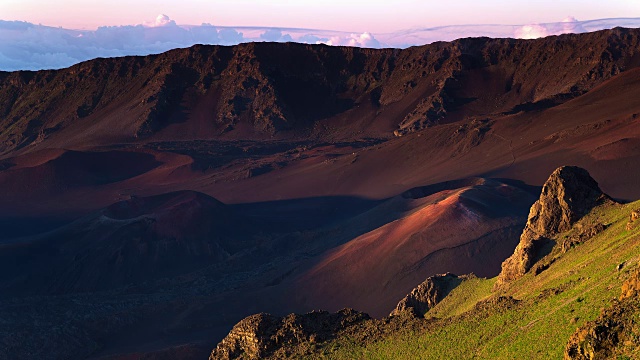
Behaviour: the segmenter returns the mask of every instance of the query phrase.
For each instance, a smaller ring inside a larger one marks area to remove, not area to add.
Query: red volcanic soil
[[[5,74],[0,81],[0,95],[19,97],[6,112],[18,120],[0,131],[7,138],[0,166],[0,212],[16,217],[51,216],[65,203],[65,213],[81,215],[123,199],[129,194],[150,195],[186,189],[201,191],[228,204],[339,195],[384,199],[413,187],[474,176],[505,177],[539,186],[554,168],[568,163],[585,167],[601,181],[602,188],[616,198],[635,199],[640,193],[632,184],[640,179],[640,173],[629,162],[638,151],[634,143],[640,136],[635,117],[640,111],[638,100],[628,94],[636,93],[638,82],[637,30],[618,29],[590,34],[553,37],[532,41],[469,39],[404,50],[369,50],[288,44],[250,44],[237,47],[196,47],[143,58],[101,59],[56,72]],[[402,137],[389,140],[395,130],[422,116],[429,121]],[[49,116],[45,124],[29,121],[30,111]],[[54,160],[61,148],[72,149],[70,154]],[[44,90],[55,94],[40,103]],[[118,158],[109,154],[125,154],[131,161]],[[429,104],[423,99],[431,99],[444,107]],[[64,81],[78,85],[62,88]]]
[[[640,90],[640,70],[632,70],[616,76],[580,97],[549,109],[488,117],[485,124],[456,123],[429,128],[419,133],[395,139],[381,144],[360,149],[329,159],[325,157],[314,157],[292,163],[280,170],[257,178],[215,185],[202,189],[227,202],[248,201],[247,197],[262,199],[283,198],[313,195],[338,194],[383,198],[415,186],[480,175],[501,178],[517,179],[533,185],[541,185],[552,170],[564,164],[574,164],[588,169],[599,181],[602,189],[616,198],[630,200],[640,198],[640,192],[634,184],[640,181],[640,168],[634,165],[634,158],[639,155],[637,143],[640,138],[640,100],[630,95]],[[250,191],[260,187],[260,192]]]
[[[121,182],[149,172],[161,164],[152,154],[139,152],[119,151],[99,151],[95,152],[59,150],[44,150],[13,158],[5,159],[6,169],[0,172],[0,197],[7,200],[0,207],[3,213],[14,213],[21,202],[29,199],[33,202],[40,201],[47,202],[51,198],[63,193],[69,193],[78,189],[99,187]],[[33,212],[37,212],[36,205]]]
[[[402,202],[410,209],[396,215],[397,219],[362,235],[322,255],[295,280],[295,295],[309,308],[325,307],[331,310],[347,307],[357,308],[378,317],[387,315],[397,302],[428,274],[435,274],[449,271],[463,274],[473,272],[480,276],[494,276],[499,272],[501,263],[518,241],[521,224],[533,199],[531,195],[519,189],[499,182],[479,179],[474,184],[414,197],[420,188],[389,200],[389,202]],[[367,212],[357,220],[366,221]]]

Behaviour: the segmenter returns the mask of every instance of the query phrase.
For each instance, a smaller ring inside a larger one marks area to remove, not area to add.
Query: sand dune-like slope
[[[375,316],[382,316],[389,313],[398,300],[426,275],[445,272],[464,273],[473,272],[481,276],[495,276],[499,271],[501,260],[516,243],[521,222],[532,199],[531,195],[519,189],[499,182],[478,179],[476,184],[442,191],[413,199],[410,192],[390,201],[404,201],[411,204],[412,210],[395,220],[360,236],[322,255],[296,280],[297,292],[311,308],[318,307],[336,309],[346,306],[365,310]]]

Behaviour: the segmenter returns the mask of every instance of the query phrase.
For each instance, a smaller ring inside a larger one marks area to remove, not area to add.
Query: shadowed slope
[[[153,155],[139,152],[113,151],[92,152],[85,151],[45,150],[22,157],[6,160],[6,169],[0,171],[0,196],[10,197],[14,193],[18,195],[29,192],[31,196],[48,196],[57,193],[83,187],[94,187],[122,181],[145,173],[155,168],[161,164]]]
[[[194,192],[179,192],[147,198],[137,198],[117,203],[104,210],[32,240],[17,240],[0,245],[0,255],[3,259],[2,282],[8,294],[31,293],[36,294],[104,290],[181,274],[225,260],[245,247],[246,227],[234,229],[238,220],[225,205],[205,195]]]
[[[346,307],[358,308],[375,316],[385,316],[406,293],[428,276],[447,271],[462,273],[474,272],[482,276],[491,276],[498,273],[501,260],[515,246],[518,231],[532,197],[521,190],[492,180],[475,179],[466,183],[464,187],[433,192],[417,189],[407,192],[401,198],[389,200],[410,202],[412,208],[397,219],[331,250],[320,258],[296,280],[297,295],[311,308],[321,307],[331,309]]]

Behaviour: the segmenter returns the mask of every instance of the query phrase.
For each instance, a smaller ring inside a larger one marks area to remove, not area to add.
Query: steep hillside
[[[41,222],[35,228],[42,229],[69,222],[132,195],[147,196],[182,190],[197,190],[228,203],[237,203],[341,195],[383,199],[415,187],[477,176],[513,179],[540,186],[550,171],[563,164],[578,164],[602,179],[601,188],[615,198],[631,200],[639,197],[640,168],[629,164],[640,152],[640,99],[627,95],[639,91],[640,69],[636,69],[637,30],[619,29],[595,33],[561,36],[529,41],[506,39],[465,39],[403,50],[369,50],[293,44],[247,44],[234,47],[197,46],[154,56],[95,60],[57,71],[4,73],[0,75],[0,103],[5,114],[0,117],[0,147],[4,154],[0,162],[0,215],[13,236],[24,234],[17,224]],[[448,101],[430,100],[442,85]],[[129,164],[123,173],[113,167],[118,163]],[[433,101],[442,103],[442,110],[432,110]],[[77,114],[84,101],[91,105]],[[394,130],[405,136],[392,137]],[[140,163],[138,170],[128,166]]]

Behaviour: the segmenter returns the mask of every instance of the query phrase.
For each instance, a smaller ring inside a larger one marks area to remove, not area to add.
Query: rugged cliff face
[[[590,211],[595,206],[608,198],[600,189],[597,183],[586,170],[573,166],[565,166],[555,170],[543,186],[541,195],[531,208],[527,223],[513,255],[504,261],[496,286],[500,286],[523,276],[541,256],[553,246],[552,238],[559,233],[569,230],[579,219]]]
[[[48,141],[80,143],[90,140],[132,141],[155,136],[170,124],[183,124],[184,136],[250,138],[278,135],[288,137],[313,134],[326,138],[381,135],[402,135],[434,125],[474,116],[542,109],[584,93],[616,74],[640,65],[640,30],[615,29],[590,34],[568,35],[531,40],[473,38],[404,49],[384,49],[380,50],[293,44],[256,43],[233,46],[199,46],[171,51],[160,55],[93,60],[58,71],[0,73],[0,154]]]

